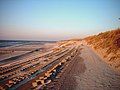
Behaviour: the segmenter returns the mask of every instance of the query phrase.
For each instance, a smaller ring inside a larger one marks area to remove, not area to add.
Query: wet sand
[[[74,50],[75,45],[68,46],[64,47],[62,47],[58,44],[54,43],[56,44],[48,44],[44,45],[44,47],[45,49],[41,51],[37,50],[34,51],[36,52],[32,52],[23,56],[18,57],[20,58],[15,58],[15,60],[13,60],[14,58],[11,59],[6,62],[6,60],[4,60],[1,62],[0,63],[1,66],[0,67],[1,72],[0,73],[1,77],[0,75],[0,89],[2,88],[10,90],[9,89],[15,90],[20,87],[22,87],[24,90],[33,88],[33,86],[31,85],[33,82],[34,81],[38,78],[37,76],[41,75],[41,72],[44,71],[44,67],[43,69],[44,66],[48,67],[47,66],[53,67],[59,63],[62,58],[63,61],[63,56],[72,52],[72,50]],[[53,65],[49,63],[53,62],[53,64],[54,64],[54,60],[55,61],[55,65],[54,65]],[[45,69],[46,72],[46,67]],[[25,87],[23,86],[26,85]],[[30,84],[29,82],[30,80]]]
[[[14,46],[6,47],[0,48],[0,61],[5,60],[3,59],[7,59],[11,57],[19,56],[26,53],[30,52],[43,47],[44,45],[39,44],[35,45],[34,45],[30,44],[32,45],[28,45]]]
[[[39,48],[33,47],[36,48],[35,50],[27,52],[28,53],[17,55],[19,56],[14,56],[14,55],[9,58],[5,57],[8,58],[1,61],[0,62],[0,72],[1,70],[0,75],[0,90],[1,90],[1,87],[7,89],[9,88],[7,87],[12,87],[9,85],[16,86],[14,85],[19,84],[17,83],[23,81],[21,80],[27,78],[27,77],[38,70],[44,65],[50,62],[50,59],[49,61],[45,61],[43,60],[48,59],[43,56],[47,55],[52,52],[52,48],[54,47],[54,44],[50,43],[47,43],[43,45],[42,49],[41,49],[40,45]],[[12,84],[8,84],[10,80],[11,82],[12,80]],[[28,48],[31,48],[28,46],[27,44]]]

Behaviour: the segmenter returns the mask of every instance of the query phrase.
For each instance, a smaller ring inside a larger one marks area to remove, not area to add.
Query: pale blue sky
[[[120,21],[117,19],[120,18],[120,0],[0,0],[0,39],[15,39],[34,40],[57,40],[73,38],[79,38],[87,36],[92,34],[96,34],[103,31],[114,29],[120,27]]]

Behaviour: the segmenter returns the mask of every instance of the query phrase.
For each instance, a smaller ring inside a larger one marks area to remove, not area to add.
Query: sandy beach
[[[120,88],[120,83],[119,85],[120,79],[120,73],[119,73],[115,71],[111,68],[102,60],[101,59],[90,47],[86,46],[81,46],[82,49],[78,54],[75,59],[74,59],[65,66],[65,68],[60,74],[58,79],[56,79],[45,88],[48,90],[119,90]]]
[[[3,72],[0,72],[1,76],[0,77],[0,88],[4,90],[5,89],[19,90],[36,89],[58,90],[109,90],[114,90],[112,89],[119,90],[120,88],[120,83],[119,85],[120,79],[120,73],[119,73],[115,71],[106,63],[102,59],[99,55],[97,55],[95,51],[83,41],[74,40],[70,40],[68,41],[62,41],[54,43],[48,43],[41,46],[44,49],[40,50],[39,48],[35,48],[34,50],[27,53],[27,54],[14,59],[10,58],[12,60],[2,60],[0,64],[1,64],[0,69]]]

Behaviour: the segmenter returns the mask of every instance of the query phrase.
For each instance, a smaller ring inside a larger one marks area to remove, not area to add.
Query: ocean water
[[[18,40],[0,40],[0,48],[5,47],[13,46],[16,45],[16,46],[25,45],[34,44],[32,43],[37,44],[51,43],[55,41],[32,41]]]

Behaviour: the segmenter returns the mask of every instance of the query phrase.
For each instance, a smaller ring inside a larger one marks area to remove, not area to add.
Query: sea
[[[39,44],[52,43],[56,41],[35,41],[21,40],[0,40],[0,48],[4,47],[15,46],[25,45],[34,44]]]

